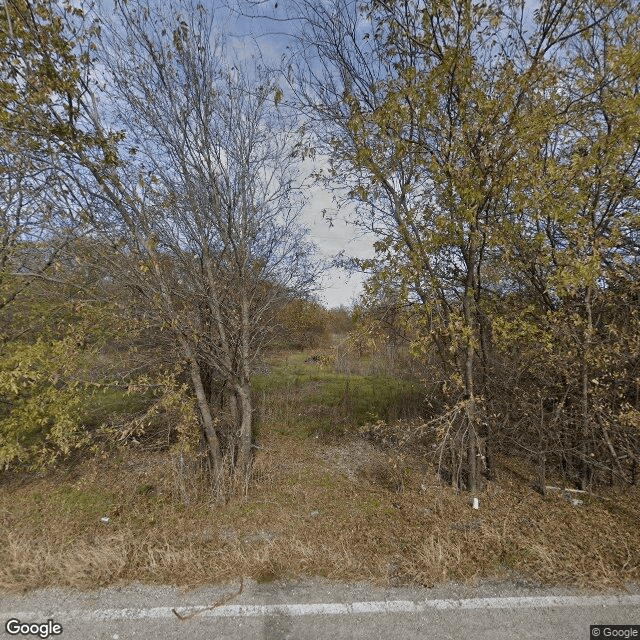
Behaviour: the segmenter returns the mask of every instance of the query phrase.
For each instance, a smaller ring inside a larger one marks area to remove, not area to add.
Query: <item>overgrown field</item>
[[[408,420],[422,408],[418,386],[389,377],[339,374],[302,352],[272,359],[268,371],[254,380],[262,415],[252,481],[246,497],[221,506],[208,502],[206,488],[191,462],[169,452],[160,440],[151,448],[148,441],[113,448],[95,457],[78,457],[52,473],[2,479],[0,486],[0,589],[11,591],[48,586],[92,587],[135,581],[193,586],[246,576],[261,581],[309,576],[372,581],[379,584],[433,584],[444,581],[518,577],[537,582],[572,585],[593,589],[619,588],[640,579],[640,491],[636,488],[598,489],[596,495],[578,494],[583,504],[575,506],[556,491],[544,498],[529,485],[530,470],[510,459],[497,460],[497,479],[488,483],[480,498],[480,510],[473,510],[469,496],[444,484],[424,455],[380,446],[366,437],[362,425],[379,420]],[[119,410],[115,394],[107,404],[110,411]]]

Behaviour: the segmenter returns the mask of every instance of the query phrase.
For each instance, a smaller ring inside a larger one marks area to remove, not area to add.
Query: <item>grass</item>
[[[256,462],[254,485],[247,500],[212,509],[203,502],[180,507],[173,501],[167,479],[172,474],[165,454],[141,455],[129,450],[99,466],[85,462],[71,480],[54,475],[0,491],[0,589],[15,590],[57,585],[91,587],[137,580],[193,586],[246,576],[259,580],[316,575],[348,580],[370,580],[379,584],[413,583],[431,585],[444,581],[523,576],[537,582],[593,587],[620,587],[639,578],[640,529],[633,517],[621,517],[607,501],[593,500],[578,510],[558,497],[544,500],[537,493],[506,477],[499,486],[490,484],[477,513],[470,508],[468,497],[434,483],[424,491],[409,485],[401,495],[365,479],[364,474],[352,479],[326,455],[328,445],[271,434]],[[632,512],[638,492],[617,491],[615,501]],[[356,463],[354,451],[344,450],[355,466],[370,464],[365,457]],[[111,518],[108,526],[100,522],[102,515]]]
[[[320,433],[342,435],[347,431],[380,419],[387,420],[412,416],[425,406],[424,390],[418,383],[399,379],[389,375],[349,375],[335,372],[317,362],[309,362],[309,354],[299,353],[275,359],[269,373],[253,377],[252,384],[261,401],[263,414],[267,425],[301,439]]]
[[[153,397],[152,392],[142,393],[129,393],[124,389],[112,387],[105,387],[101,389],[88,390],[84,393],[82,398],[87,417],[88,425],[95,426],[100,424],[109,417],[115,414],[132,414],[143,410],[148,407]]]
[[[433,585],[442,582],[523,577],[534,582],[596,589],[621,588],[627,583],[640,581],[640,531],[637,503],[640,497],[638,488],[610,489],[576,509],[558,494],[543,498],[520,479],[513,460],[498,460],[499,482],[490,482],[480,497],[480,511],[472,510],[468,496],[441,485],[432,468],[416,455],[402,459],[403,491],[398,493],[390,479],[391,453],[358,438],[350,427],[366,417],[364,408],[370,400],[382,412],[412,390],[387,378],[345,377],[307,362],[299,356],[276,364],[269,376],[256,380],[264,413],[251,487],[247,498],[212,508],[202,493],[192,492],[189,504],[180,501],[179,484],[199,481],[179,474],[170,453],[132,445],[115,450],[103,459],[88,459],[46,475],[0,480],[0,590],[17,591],[49,586],[93,587],[139,581],[147,583],[194,586],[234,579],[241,575],[263,582],[309,575],[348,580],[369,580],[380,585],[407,584]],[[316,438],[311,430],[333,415],[343,429]],[[343,400],[346,380],[351,399]],[[372,397],[379,384],[385,390]]]

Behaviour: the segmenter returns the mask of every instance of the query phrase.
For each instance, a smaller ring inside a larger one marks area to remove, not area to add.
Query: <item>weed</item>
[[[95,520],[109,512],[113,509],[115,502],[114,496],[97,489],[93,488],[89,490],[79,490],[69,486],[62,486],[61,488],[52,492],[49,502],[56,504],[62,514],[64,514],[68,517],[85,520]]]
[[[155,492],[155,488],[154,485],[150,484],[140,484],[136,489],[136,494],[139,495],[147,495],[151,494]]]
[[[362,504],[362,510],[369,515],[371,515],[375,513],[379,510],[381,505],[380,500],[370,497]]]
[[[390,465],[393,438],[383,447],[355,436],[357,424],[372,414],[383,416],[420,389],[389,377],[342,374],[304,362],[304,353],[275,361],[270,375],[256,379],[263,411],[260,443],[247,496],[224,505],[212,505],[205,480],[194,467],[185,467],[181,481],[190,487],[190,503],[176,500],[176,467],[168,450],[147,451],[135,446],[118,448],[101,458],[80,461],[71,474],[59,471],[18,483],[0,484],[0,590],[20,590],[51,586],[93,587],[136,580],[192,586],[227,581],[242,575],[267,583],[282,577],[319,576],[336,579],[432,585],[443,580],[472,580],[478,576],[498,579],[515,573],[553,584],[610,587],[640,580],[640,531],[637,520],[638,488],[615,489],[577,509],[557,495],[540,496],[522,480],[505,471],[513,461],[496,459],[497,468],[504,476],[498,491],[492,482],[480,499],[480,511],[472,511],[467,498],[435,480],[435,471],[415,451],[405,454],[395,470]],[[111,518],[109,525],[99,522],[105,514]],[[114,393],[108,401],[121,408]],[[394,489],[398,480],[402,480],[402,493]],[[322,437],[312,437],[320,428]]]

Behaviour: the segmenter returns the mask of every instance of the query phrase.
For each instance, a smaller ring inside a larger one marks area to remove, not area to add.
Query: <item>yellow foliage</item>
[[[72,369],[76,347],[71,339],[47,342],[40,340],[32,344],[16,342],[5,346],[0,361],[0,397],[2,404],[0,411],[0,468],[5,468],[16,461],[38,468],[47,466],[61,456],[86,443],[88,438],[83,422],[83,405],[77,382],[69,375]]]

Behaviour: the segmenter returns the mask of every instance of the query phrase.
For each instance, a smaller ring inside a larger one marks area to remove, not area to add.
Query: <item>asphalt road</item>
[[[50,637],[65,640],[107,640],[221,639],[274,640],[313,639],[388,639],[559,640],[589,640],[593,624],[640,625],[640,587],[631,585],[625,594],[580,593],[559,589],[537,589],[522,583],[485,583],[473,588],[453,584],[431,589],[395,588],[377,589],[365,584],[345,584],[326,581],[310,581],[297,583],[245,584],[238,595],[239,583],[190,591],[167,587],[145,587],[138,585],[89,592],[45,590],[23,595],[0,595],[0,621],[5,637],[35,639],[37,635],[10,635],[4,627],[9,619],[41,624],[50,619],[62,626],[62,634]],[[639,627],[638,635],[607,635],[604,631],[601,637],[640,637]]]

